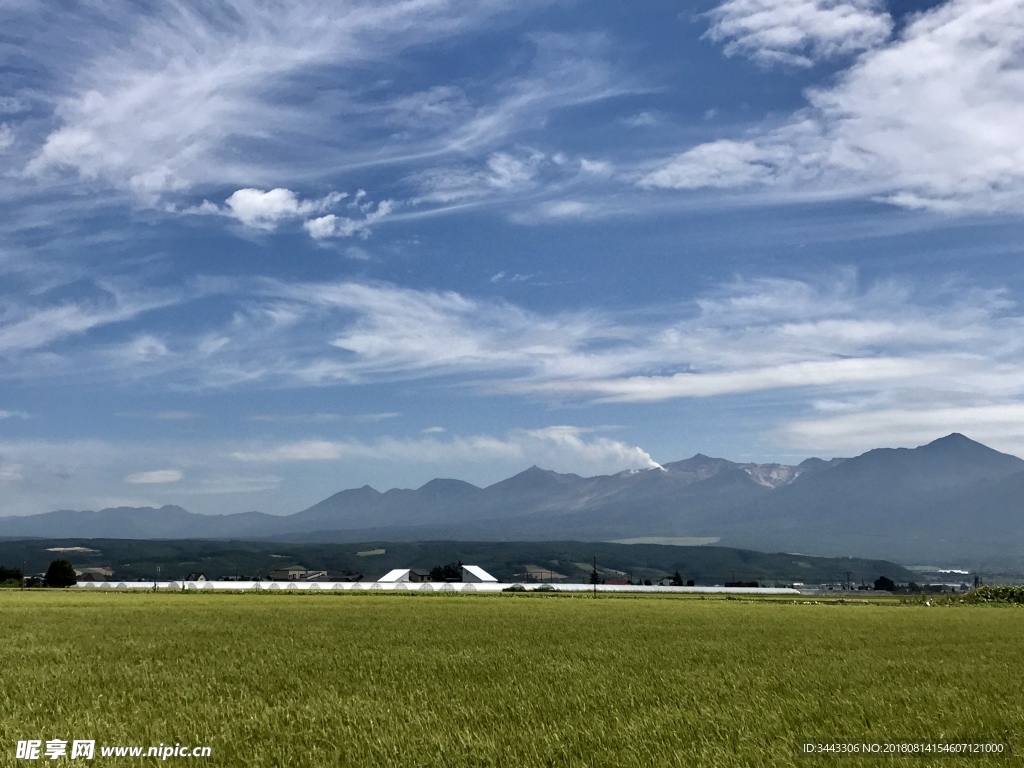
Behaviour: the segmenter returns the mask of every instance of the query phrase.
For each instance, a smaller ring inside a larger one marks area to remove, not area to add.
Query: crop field
[[[832,604],[697,598],[511,595],[195,594],[90,593],[42,591],[0,592],[4,664],[0,665],[0,765],[156,765],[158,758],[102,757],[99,745],[209,745],[211,757],[170,757],[161,764],[243,767],[340,766],[682,766],[943,765],[1014,764],[1019,757],[803,757],[802,743],[835,740],[870,742],[1000,741],[1024,751],[1024,695],[1020,690],[1024,656],[1024,610],[1016,606],[936,606],[888,604]],[[95,740],[96,759],[16,760],[16,744],[28,739]]]

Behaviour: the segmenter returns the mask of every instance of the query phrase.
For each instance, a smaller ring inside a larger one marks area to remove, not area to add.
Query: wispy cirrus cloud
[[[26,124],[25,140],[12,168],[37,189],[62,189],[75,184],[125,193],[137,204],[171,212],[222,213],[250,228],[269,230],[290,219],[299,219],[313,238],[364,236],[375,221],[392,213],[403,202],[384,198],[369,209],[363,200],[356,215],[334,212],[338,192],[321,197],[307,192],[311,181],[319,191],[342,174],[377,167],[398,169],[399,178],[418,179],[420,194],[405,202],[431,208],[491,191],[509,197],[521,191],[532,161],[519,159],[510,147],[516,135],[541,129],[555,112],[643,89],[608,64],[609,44],[604,36],[535,33],[519,42],[528,66],[479,74],[472,87],[462,83],[403,84],[401,74],[423,44],[451,40],[488,26],[503,26],[533,5],[498,2],[482,5],[456,0],[403,0],[386,6],[355,0],[334,4],[305,0],[287,9],[273,3],[225,3],[215,7],[156,6],[147,13],[129,13],[114,2],[60,19],[89,31],[82,43],[58,52],[39,47],[39,68],[47,72],[53,58],[78,74],[52,96],[53,117],[45,134],[39,135],[40,120]],[[196,191],[235,189],[223,205],[193,203]],[[397,78],[386,91],[365,81],[365,67],[378,67],[385,78],[393,68]],[[17,22],[26,39],[52,34],[26,15]],[[315,86],[324,77],[334,84],[330,95]],[[480,160],[488,168],[484,174],[473,168]]]
[[[273,3],[225,3],[216,7],[161,6],[150,14],[134,13],[114,2],[61,20],[90,28],[88,44],[73,46],[60,57],[76,56],[78,68],[74,83],[56,102],[58,122],[25,168],[30,177],[67,172],[132,191],[144,199],[206,183],[251,183],[259,174],[260,162],[239,162],[231,156],[244,146],[255,157],[275,142],[294,140],[306,133],[300,124],[320,119],[293,102],[274,96],[275,88],[324,66],[342,75],[347,67],[378,61],[425,42],[455,36],[508,10],[496,3],[485,7],[453,0],[404,0],[384,6],[357,0],[336,4],[308,0],[286,8]]]
[[[513,154],[506,152],[496,152],[487,157],[482,167],[440,167],[418,174],[414,181],[422,188],[416,203],[450,203],[520,190],[533,184],[543,164],[551,162],[541,153],[535,152]]]
[[[30,118],[14,112],[0,139],[13,145],[0,167],[22,182],[4,195],[22,209],[16,228],[24,231],[59,214],[64,228],[102,211],[146,208],[169,214],[217,214],[253,231],[272,231],[294,222],[315,240],[367,236],[381,220],[452,214],[474,204],[512,200],[561,182],[550,161],[521,138],[542,132],[557,113],[651,89],[614,64],[611,39],[595,33],[530,33],[516,41],[516,63],[475,72],[471,83],[456,73],[448,83],[437,71],[425,79],[405,76],[432,43],[459,44],[474,32],[507,26],[542,2],[473,4],[460,0],[404,0],[386,6],[355,0],[334,4],[307,0],[287,9],[273,2],[223,3],[212,6],[157,6],[139,11],[112,0],[99,6],[70,10],[56,21],[76,43],[57,49],[49,42],[63,35],[29,13],[14,14],[10,26],[28,42],[24,55],[32,59],[34,111]],[[343,193],[329,192],[342,178],[364,184],[374,198],[339,205]],[[379,73],[380,82],[367,82],[367,67]]]
[[[150,311],[171,306],[182,300],[179,293],[140,291],[117,285],[109,280],[95,284],[93,295],[75,300],[62,300],[48,304],[35,297],[35,301],[11,299],[0,313],[0,356],[10,356],[47,347],[54,343],[71,337],[80,336],[96,329],[133,320]],[[153,341],[144,339],[137,343],[133,355],[144,357],[153,352]]]
[[[291,283],[263,280],[233,286],[234,311],[228,324],[200,326],[188,333],[162,329],[157,343],[149,334],[67,350],[67,364],[92,377],[155,381],[191,389],[232,389],[251,386],[312,387],[422,380],[461,390],[560,401],[647,403],[771,391],[792,393],[808,402],[877,395],[884,398],[1004,398],[1024,397],[1023,316],[1003,292],[954,283],[927,285],[904,281],[883,281],[862,287],[852,271],[813,281],[758,279],[723,285],[691,302],[637,312],[581,311],[543,314],[504,301],[376,283]]]

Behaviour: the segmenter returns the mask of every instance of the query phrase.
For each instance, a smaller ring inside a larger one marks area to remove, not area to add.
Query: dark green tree
[[[77,584],[77,577],[73,566],[69,560],[53,560],[48,569],[44,578],[44,584],[48,587],[62,588],[71,586]]]
[[[683,586],[684,583],[679,571],[677,569],[671,578],[671,586]]]
[[[896,585],[893,580],[885,576],[880,576],[874,583],[874,589],[880,591],[893,591]]]
[[[11,581],[21,582],[23,577],[23,571],[19,568],[8,568],[0,565],[0,583]]]
[[[593,584],[597,584],[602,583],[598,572],[595,568],[591,573],[589,579],[590,579],[589,583]]]
[[[433,582],[461,581],[462,575],[462,562],[461,560],[456,563],[450,563],[443,565],[434,566],[430,571],[429,578]]]

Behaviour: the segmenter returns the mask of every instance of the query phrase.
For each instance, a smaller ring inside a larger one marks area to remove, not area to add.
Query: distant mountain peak
[[[967,437],[961,433],[955,432],[918,447],[919,449],[950,448],[981,448],[989,451],[998,452],[982,444]]]

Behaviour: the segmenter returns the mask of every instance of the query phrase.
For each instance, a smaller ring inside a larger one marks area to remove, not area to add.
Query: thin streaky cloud
[[[383,437],[371,443],[353,440],[335,441],[318,439],[254,446],[249,449],[232,452],[229,457],[242,463],[281,464],[300,462],[335,462],[354,459],[365,459],[422,463],[442,463],[455,459],[468,462],[485,462],[491,460],[522,460],[529,456],[543,454],[551,462],[563,466],[569,462],[596,467],[611,466],[631,468],[651,468],[659,465],[641,448],[604,437],[587,435],[587,430],[561,425],[532,430],[514,430],[504,438],[489,435],[453,436],[442,440],[435,437],[405,438]]]
[[[273,136],[297,135],[304,113],[299,107],[267,98],[273,87],[314,68],[360,66],[398,54],[412,46],[459,35],[511,9],[498,3],[484,7],[455,0],[405,0],[385,6],[355,0],[334,5],[311,0],[286,8],[269,3],[230,3],[198,9],[175,5],[161,6],[153,16],[135,13],[117,3],[108,3],[101,15],[119,22],[100,28],[93,16],[65,18],[66,23],[84,22],[94,35],[89,46],[72,47],[78,67],[73,84],[57,101],[55,111],[61,125],[46,136],[25,170],[34,178],[69,170],[86,180],[101,180],[147,199],[202,183],[249,182],[257,175],[229,159],[233,147],[264,145]]]
[[[1012,395],[1024,392],[1018,355],[1024,348],[1019,336],[1024,320],[1002,291],[950,285],[931,287],[890,280],[859,288],[855,274],[842,273],[817,281],[762,279],[726,284],[683,305],[643,311],[539,313],[503,300],[474,298],[460,293],[416,290],[383,283],[295,283],[256,281],[234,299],[238,306],[227,326],[198,328],[193,334],[136,335],[122,343],[65,351],[68,365],[97,378],[152,380],[200,389],[235,389],[254,386],[317,387],[428,380],[449,389],[588,402],[653,402],[775,390],[921,389]],[[398,412],[353,417],[360,420],[393,418]]]
[[[1019,455],[1024,453],[1024,402],[1005,402],[980,405],[929,407],[926,403],[916,407],[885,408],[881,407],[859,410],[855,413],[790,421],[779,426],[776,433],[779,439],[796,449],[826,453],[842,451],[852,455],[881,445],[915,447],[943,434],[962,431],[992,447]]]
[[[185,475],[180,470],[172,469],[163,469],[138,472],[129,475],[124,478],[124,482],[128,484],[140,484],[144,485],[151,484],[157,484],[176,483],[182,480]]]

